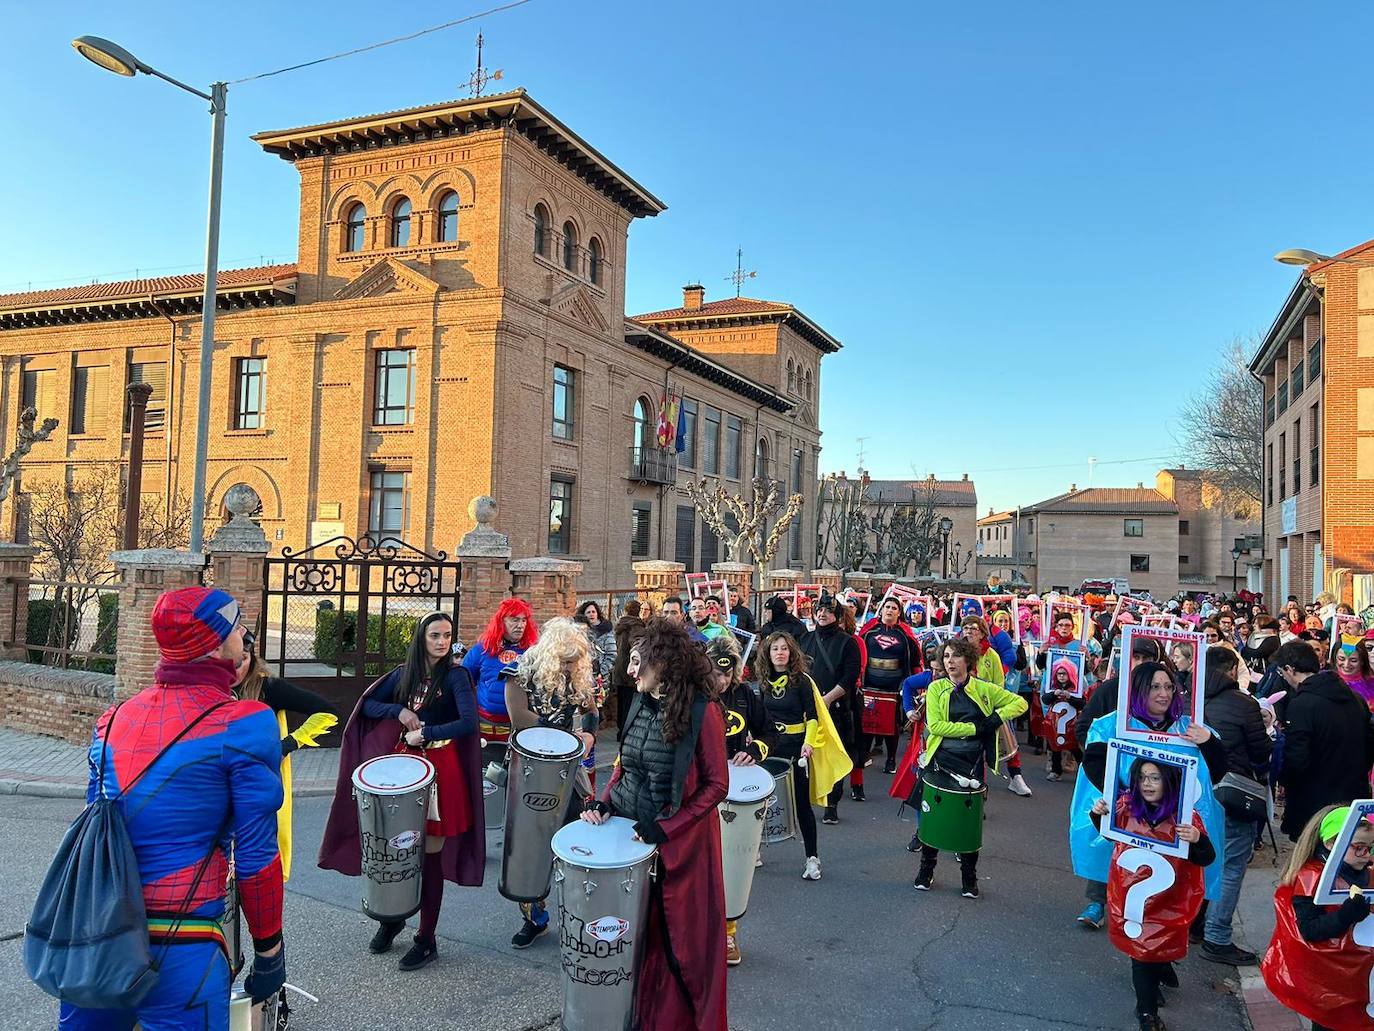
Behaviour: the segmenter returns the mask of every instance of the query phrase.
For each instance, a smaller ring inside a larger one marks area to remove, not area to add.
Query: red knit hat
[[[188,661],[204,657],[217,649],[234,629],[240,619],[240,604],[224,590],[205,587],[187,587],[165,592],[157,600],[151,618],[152,630],[163,658],[172,661]]]

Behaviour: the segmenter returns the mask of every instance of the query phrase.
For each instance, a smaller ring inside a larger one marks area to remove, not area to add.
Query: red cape
[[[335,793],[319,852],[318,867],[351,876],[361,876],[361,850],[356,802],[352,796],[352,775],[359,764],[377,756],[394,752],[403,730],[396,719],[372,720],[362,714],[362,702],[388,677],[384,676],[373,683],[359,700],[344,730],[339,750],[339,767]],[[484,806],[478,737],[475,733],[455,739],[459,763],[468,793],[472,817],[470,828],[460,835],[446,839],[440,855],[444,879],[464,886],[482,886],[486,856]]]

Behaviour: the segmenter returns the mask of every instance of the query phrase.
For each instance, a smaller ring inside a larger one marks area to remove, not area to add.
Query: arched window
[[[757,442],[756,449],[755,477],[769,477],[769,448],[766,436],[760,436]]]
[[[633,412],[633,446],[642,450],[650,448],[654,441],[654,431],[656,427],[652,415],[652,407],[650,402],[647,398],[641,397],[636,400]]]
[[[345,216],[345,229],[344,250],[348,252],[354,252],[363,250],[365,239],[365,209],[362,203],[355,203],[349,207]]]
[[[602,278],[603,251],[599,239],[592,237],[589,241],[588,277],[593,284],[600,285]]]
[[[805,373],[805,395],[808,400],[812,400],[813,392],[813,376],[812,371],[808,369]]]
[[[437,242],[456,242],[458,231],[458,219],[459,199],[457,194],[451,191],[446,193],[441,197],[438,208]]]
[[[790,358],[787,363],[787,391],[790,393],[796,393],[796,379],[795,368]]]
[[[549,217],[547,211],[541,203],[534,210],[534,253],[545,257],[547,253],[547,239],[549,223]]]
[[[576,272],[577,242],[576,229],[571,221],[566,221],[563,227],[562,250],[562,261],[565,269]]]
[[[402,198],[392,208],[389,233],[389,247],[403,247],[408,246],[410,235],[410,227],[412,206],[408,199]]]

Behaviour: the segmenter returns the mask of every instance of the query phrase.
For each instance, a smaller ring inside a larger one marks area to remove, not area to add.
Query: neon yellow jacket
[[[926,744],[919,763],[924,768],[946,737],[966,739],[977,736],[978,730],[973,723],[949,720],[949,700],[956,686],[947,677],[932,683],[926,693]],[[981,712],[987,715],[995,712],[1005,720],[1013,719],[1027,712],[1028,703],[1024,698],[1008,691],[996,684],[973,677],[964,685],[964,689]],[[987,654],[997,660],[996,652],[991,650]],[[999,755],[994,758],[994,766],[1002,759]]]

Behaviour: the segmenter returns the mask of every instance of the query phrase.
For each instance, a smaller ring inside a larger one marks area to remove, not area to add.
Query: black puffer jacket
[[[1266,768],[1272,749],[1272,743],[1265,730],[1259,706],[1255,699],[1240,689],[1236,680],[1224,674],[1215,674],[1209,677],[1204,693],[1204,718],[1206,723],[1220,738],[1227,752],[1227,771],[1254,778],[1257,770]]]
[[[612,687],[634,689],[634,681],[628,676],[627,669],[631,648],[635,640],[644,633],[645,625],[642,619],[636,616],[624,615],[615,623],[614,634],[616,655],[611,674]]]
[[[1368,706],[1333,672],[1323,671],[1307,678],[1287,700],[1285,719],[1286,742],[1280,779],[1286,790],[1286,805],[1281,829],[1295,841],[1312,815],[1328,804],[1343,804],[1366,796],[1370,788],[1369,776],[1374,760],[1374,730]]]

